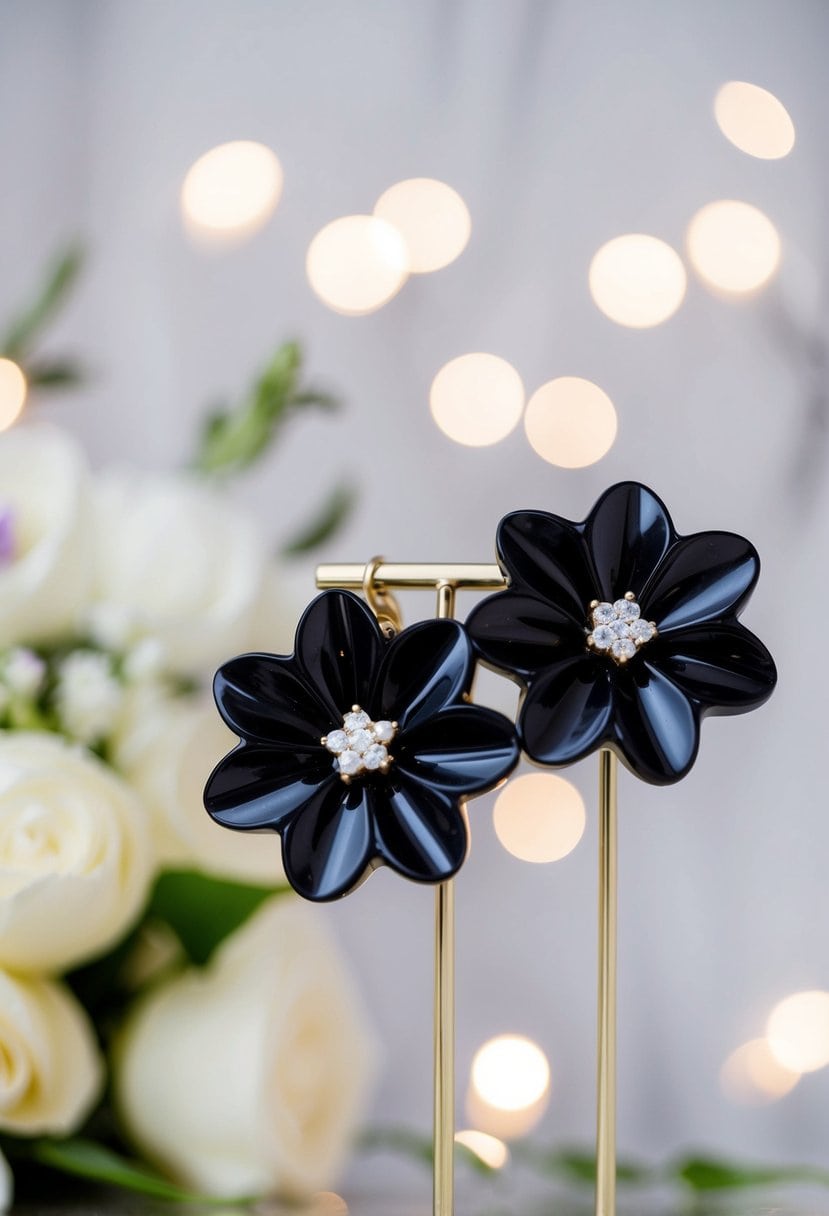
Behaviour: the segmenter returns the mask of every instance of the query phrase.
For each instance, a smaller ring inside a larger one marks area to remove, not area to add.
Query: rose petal
[[[676,538],[668,512],[659,498],[645,486],[632,481],[615,485],[605,492],[595,505],[587,521],[586,536],[592,555],[601,599],[612,601],[631,589],[638,595]]]
[[[776,684],[776,668],[770,653],[760,640],[741,625],[715,624],[682,631],[656,643],[652,660],[684,693],[700,705],[703,712],[738,713],[758,707],[769,697]]]
[[[695,760],[699,743],[699,723],[693,707],[684,693],[650,663],[639,664],[635,674],[631,671],[624,673],[631,678],[619,678],[616,684],[616,739],[628,767],[640,778],[654,784],[669,784],[677,781],[686,775]]]
[[[332,726],[331,716],[303,680],[293,658],[259,653],[239,656],[224,664],[214,678],[214,695],[220,714],[231,730],[241,737],[265,743],[305,748],[319,746],[319,740]]]
[[[584,629],[576,629],[570,616],[548,601],[522,591],[507,590],[488,597],[473,609],[466,621],[466,627],[478,652],[485,661],[496,667],[519,676],[528,676],[548,666],[562,656],[584,648]]]
[[[530,759],[542,764],[565,765],[580,759],[601,744],[608,734],[612,717],[613,695],[609,660],[584,653],[561,662],[532,682],[527,692],[519,715],[518,730],[523,747]]]
[[[212,818],[223,826],[241,830],[282,829],[286,821],[304,806],[315,794],[318,787],[327,780],[335,780],[339,787],[340,782],[329,756],[319,747],[315,753],[298,753],[256,744],[243,744],[223,758],[210,775],[204,791],[205,807]]]
[[[408,628],[391,642],[379,673],[372,703],[378,705],[378,717],[398,722],[402,731],[412,729],[444,708],[460,700],[470,687],[473,665],[472,645],[462,625],[455,620],[433,620],[419,623]]]
[[[395,871],[414,881],[433,883],[444,881],[452,877],[462,865],[468,846],[468,835],[464,813],[459,809],[456,799],[441,791],[422,784],[412,775],[400,773],[386,790],[377,789],[375,807],[375,833],[378,856]]]
[[[759,557],[749,541],[738,535],[726,532],[705,532],[683,538],[670,550],[641,596],[642,616],[656,621],[660,633],[738,614],[753,590],[759,575]]]
[[[332,723],[341,724],[342,716],[356,703],[368,710],[371,689],[386,643],[374,615],[365,603],[350,592],[333,590],[319,595],[304,612],[297,629],[296,650],[297,661],[328,710]]]
[[[581,627],[587,618],[589,602],[596,597],[595,580],[592,573],[589,553],[579,526],[557,516],[543,511],[519,511],[505,516],[498,527],[497,548],[500,562],[509,574],[514,589],[526,590],[552,603]]]
[[[354,889],[369,873],[374,853],[370,805],[371,789],[362,779],[347,787],[338,778],[320,787],[302,811],[287,823],[283,836],[283,861],[286,874],[295,890],[310,901],[325,901],[339,898]]]
[[[483,707],[465,705],[443,711],[414,731],[402,736],[396,767],[421,783],[431,787],[459,794],[469,794],[490,789],[509,773],[518,761],[520,753],[512,723],[505,716]]]

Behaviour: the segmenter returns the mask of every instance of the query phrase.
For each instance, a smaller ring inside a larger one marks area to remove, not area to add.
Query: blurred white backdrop
[[[765,568],[745,622],[768,643],[779,663],[780,687],[767,707],[747,717],[708,721],[697,767],[679,787],[653,790],[625,775],[621,783],[620,1014],[620,1151],[657,1156],[689,1145],[827,1163],[828,1070],[806,1075],[787,1097],[760,1107],[734,1105],[720,1088],[720,1067],[735,1047],[762,1034],[771,1006],[792,991],[829,987],[829,835],[824,772],[824,645],[812,614],[827,595],[827,255],[829,89],[825,72],[829,11],[821,2],[598,3],[264,0],[5,0],[0,45],[1,304],[7,312],[28,294],[47,255],[78,234],[92,251],[87,276],[51,341],[83,353],[96,372],[89,388],[42,411],[81,435],[94,459],[172,468],[190,455],[196,422],[210,401],[237,393],[278,340],[295,334],[306,344],[310,372],[347,400],[339,416],[309,418],[236,492],[259,511],[277,543],[346,467],[361,486],[352,522],[321,557],[361,561],[380,551],[398,560],[492,560],[495,525],[507,510],[536,506],[581,519],[603,487],[625,477],[646,481],[666,499],[679,530],[734,529],[757,543]],[[537,1134],[568,1141],[592,1138],[594,1081],[596,760],[567,773],[588,803],[587,832],[570,856],[545,866],[508,856],[493,833],[491,797],[470,804],[474,850],[458,882],[458,1090],[461,1103],[473,1054],[489,1036],[524,1033],[542,1046],[552,1065],[552,1101]],[[317,910],[339,933],[373,1009],[386,1054],[375,1117],[427,1127],[430,1117],[432,895],[381,872],[344,904]],[[414,278],[383,309],[362,318],[335,314],[309,288],[304,257],[315,233],[338,216],[367,212],[393,182],[427,175],[457,189],[472,215],[469,246],[447,269]],[[462,447],[438,430],[428,408],[431,379],[448,360],[474,350],[495,353],[516,367],[527,394],[559,375],[594,380],[615,403],[619,433],[607,456],[585,469],[557,469],[534,453],[520,424],[500,444]],[[195,243],[182,226],[178,194],[190,165],[216,143],[256,139],[275,150],[285,175],[281,201],[267,225],[238,245]],[[713,199],[744,199],[769,216],[783,241],[780,271],[759,295],[737,299],[711,293],[689,267],[684,236],[693,214]],[[655,328],[623,328],[597,309],[588,290],[588,267],[600,245],[630,231],[648,233],[671,244],[688,266],[688,293],[673,317]],[[713,117],[715,93],[728,80],[754,81],[784,101],[798,138],[785,159],[753,159],[725,140]],[[311,562],[286,572],[284,645],[298,608],[314,594]],[[488,677],[485,696],[509,708],[512,687]],[[430,599],[407,600],[408,620],[433,611]]]

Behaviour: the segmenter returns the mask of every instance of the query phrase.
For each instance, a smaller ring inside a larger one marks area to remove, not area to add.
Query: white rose
[[[114,760],[151,814],[154,843],[160,865],[171,867],[194,867],[222,876],[270,884],[284,882],[280,840],[275,832],[255,835],[229,830],[216,824],[204,810],[203,791],[208,776],[219,760],[239,742],[222,721],[212,700],[187,701],[156,698],[150,706],[151,692],[146,689],[127,694],[127,710],[115,742]]]
[[[96,955],[118,940],[138,915],[146,895],[151,873],[152,854],[146,816],[132,789],[87,751],[51,733],[0,732],[0,964],[18,972],[62,970]]]
[[[95,587],[89,622],[97,639],[117,649],[150,636],[163,644],[167,667],[177,672],[192,673],[210,669],[247,646],[247,638],[257,612],[268,555],[266,544],[252,516],[234,505],[225,496],[187,475],[109,474],[100,480],[95,493]]]
[[[141,1150],[190,1186],[219,1197],[282,1192],[298,1196],[330,1188],[342,1167],[363,1114],[374,1069],[373,1041],[339,954],[323,927],[323,912],[282,897],[269,902],[222,946],[206,969],[188,972],[150,994],[129,1022],[115,1066],[116,1096],[126,1124]]]
[[[54,639],[72,628],[88,598],[91,576],[92,546],[89,480],[83,453],[73,440],[56,428],[41,424],[15,427],[0,437],[0,646]]]
[[[4,1060],[0,1074],[0,1129],[19,1135],[53,1134],[66,1136],[81,1124],[94,1104],[102,1087],[104,1071],[92,1028],[82,1008],[62,984],[42,978],[21,978],[0,971],[0,1059]]]

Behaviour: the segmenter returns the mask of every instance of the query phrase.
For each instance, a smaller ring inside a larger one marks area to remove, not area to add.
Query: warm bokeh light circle
[[[685,296],[687,277],[683,263],[673,248],[665,242],[648,234],[632,233],[616,237],[604,244],[593,257],[589,271],[589,286],[592,298],[599,309],[613,321],[630,328],[648,328],[666,321],[677,311]]]
[[[498,795],[493,812],[493,821],[497,837],[504,848],[518,859],[535,863],[553,862],[567,856],[581,840],[586,824],[586,810],[581,794],[571,782],[557,775],[548,773],[530,773],[511,778]]]
[[[792,1071],[802,1073],[815,1071],[829,1065],[829,992],[820,990],[808,990],[793,994],[779,1002],[770,1013],[766,1029],[766,1036],[771,1053],[778,1063]]]
[[[521,1110],[532,1106],[549,1091],[551,1077],[549,1064],[545,1054],[539,1046],[527,1037],[514,1034],[503,1034],[489,1040],[475,1053],[471,1070],[471,1084],[478,1095],[489,1105],[506,1111]]]
[[[225,236],[247,234],[259,229],[272,214],[282,193],[283,173],[279,160],[270,148],[254,141],[242,140],[217,145],[199,157],[187,172],[181,190],[181,207],[186,224],[199,234]]]
[[[579,377],[568,376],[557,378],[542,385],[529,399],[524,418],[524,425],[528,440],[537,454],[550,463],[563,468],[581,468],[597,462],[609,451],[617,435],[618,422],[615,409],[609,396],[593,382]]]
[[[406,281],[409,271],[409,256],[404,240],[396,228],[384,220],[371,215],[351,215],[336,219],[321,229],[311,241],[306,258],[306,270],[311,287],[320,299],[333,310],[345,315],[356,316],[368,314],[383,306],[397,293]]]
[[[27,394],[27,384],[25,376],[18,364],[12,360],[4,357],[0,357],[0,432],[7,430],[17,421],[23,409]]]
[[[517,425],[524,407],[524,388],[518,372],[506,360],[491,354],[479,352],[460,356],[448,362],[439,370],[432,383],[429,396],[431,413],[439,428],[454,441],[467,446],[484,446],[494,444],[506,437]]]
[[[409,251],[410,268],[413,273],[427,273],[441,269],[456,259],[467,245],[471,231],[471,218],[465,202],[455,190],[444,182],[429,178],[414,178],[398,182],[385,191],[375,205],[374,214],[395,226],[404,238]]]
[[[720,1080],[722,1090],[727,1099],[736,1105],[749,1106],[767,1105],[785,1096],[797,1085],[801,1075],[799,1071],[793,1071],[780,1064],[772,1052],[767,1039],[761,1038],[744,1043],[728,1056],[721,1069]]]
[[[472,1152],[482,1161],[492,1169],[501,1169],[508,1163],[510,1154],[507,1145],[497,1137],[475,1129],[462,1129],[455,1134],[456,1143],[462,1144]]]
[[[781,255],[780,238],[771,220],[755,206],[739,200],[717,200],[706,205],[695,214],[688,227],[687,238],[688,256],[697,273],[709,285],[725,293],[741,294],[754,291],[765,285],[778,268]]]
[[[741,151],[759,159],[778,159],[786,156],[793,148],[796,136],[793,122],[786,108],[774,94],[759,86],[745,81],[729,81],[720,88],[715,98],[714,109],[716,121],[723,135]]]

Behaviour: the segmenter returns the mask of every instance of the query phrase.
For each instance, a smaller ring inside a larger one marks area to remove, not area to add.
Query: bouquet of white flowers
[[[60,429],[27,423],[0,436],[0,1006],[0,1210],[10,1202],[13,1172],[23,1187],[31,1172],[62,1171],[169,1197],[305,1194],[330,1186],[342,1165],[364,1106],[373,1050],[363,1011],[319,909],[299,905],[282,880],[278,838],[238,839],[211,823],[202,806],[202,783],[230,743],[204,685],[220,660],[257,646],[278,649],[283,639],[276,568],[255,520],[196,470],[168,475],[91,474],[79,445]],[[282,348],[244,407],[209,421],[196,463],[199,470],[242,467],[260,453],[295,392],[300,355],[290,346]],[[342,492],[325,510],[329,524],[344,513]],[[326,521],[311,527],[309,540],[325,531]]]

